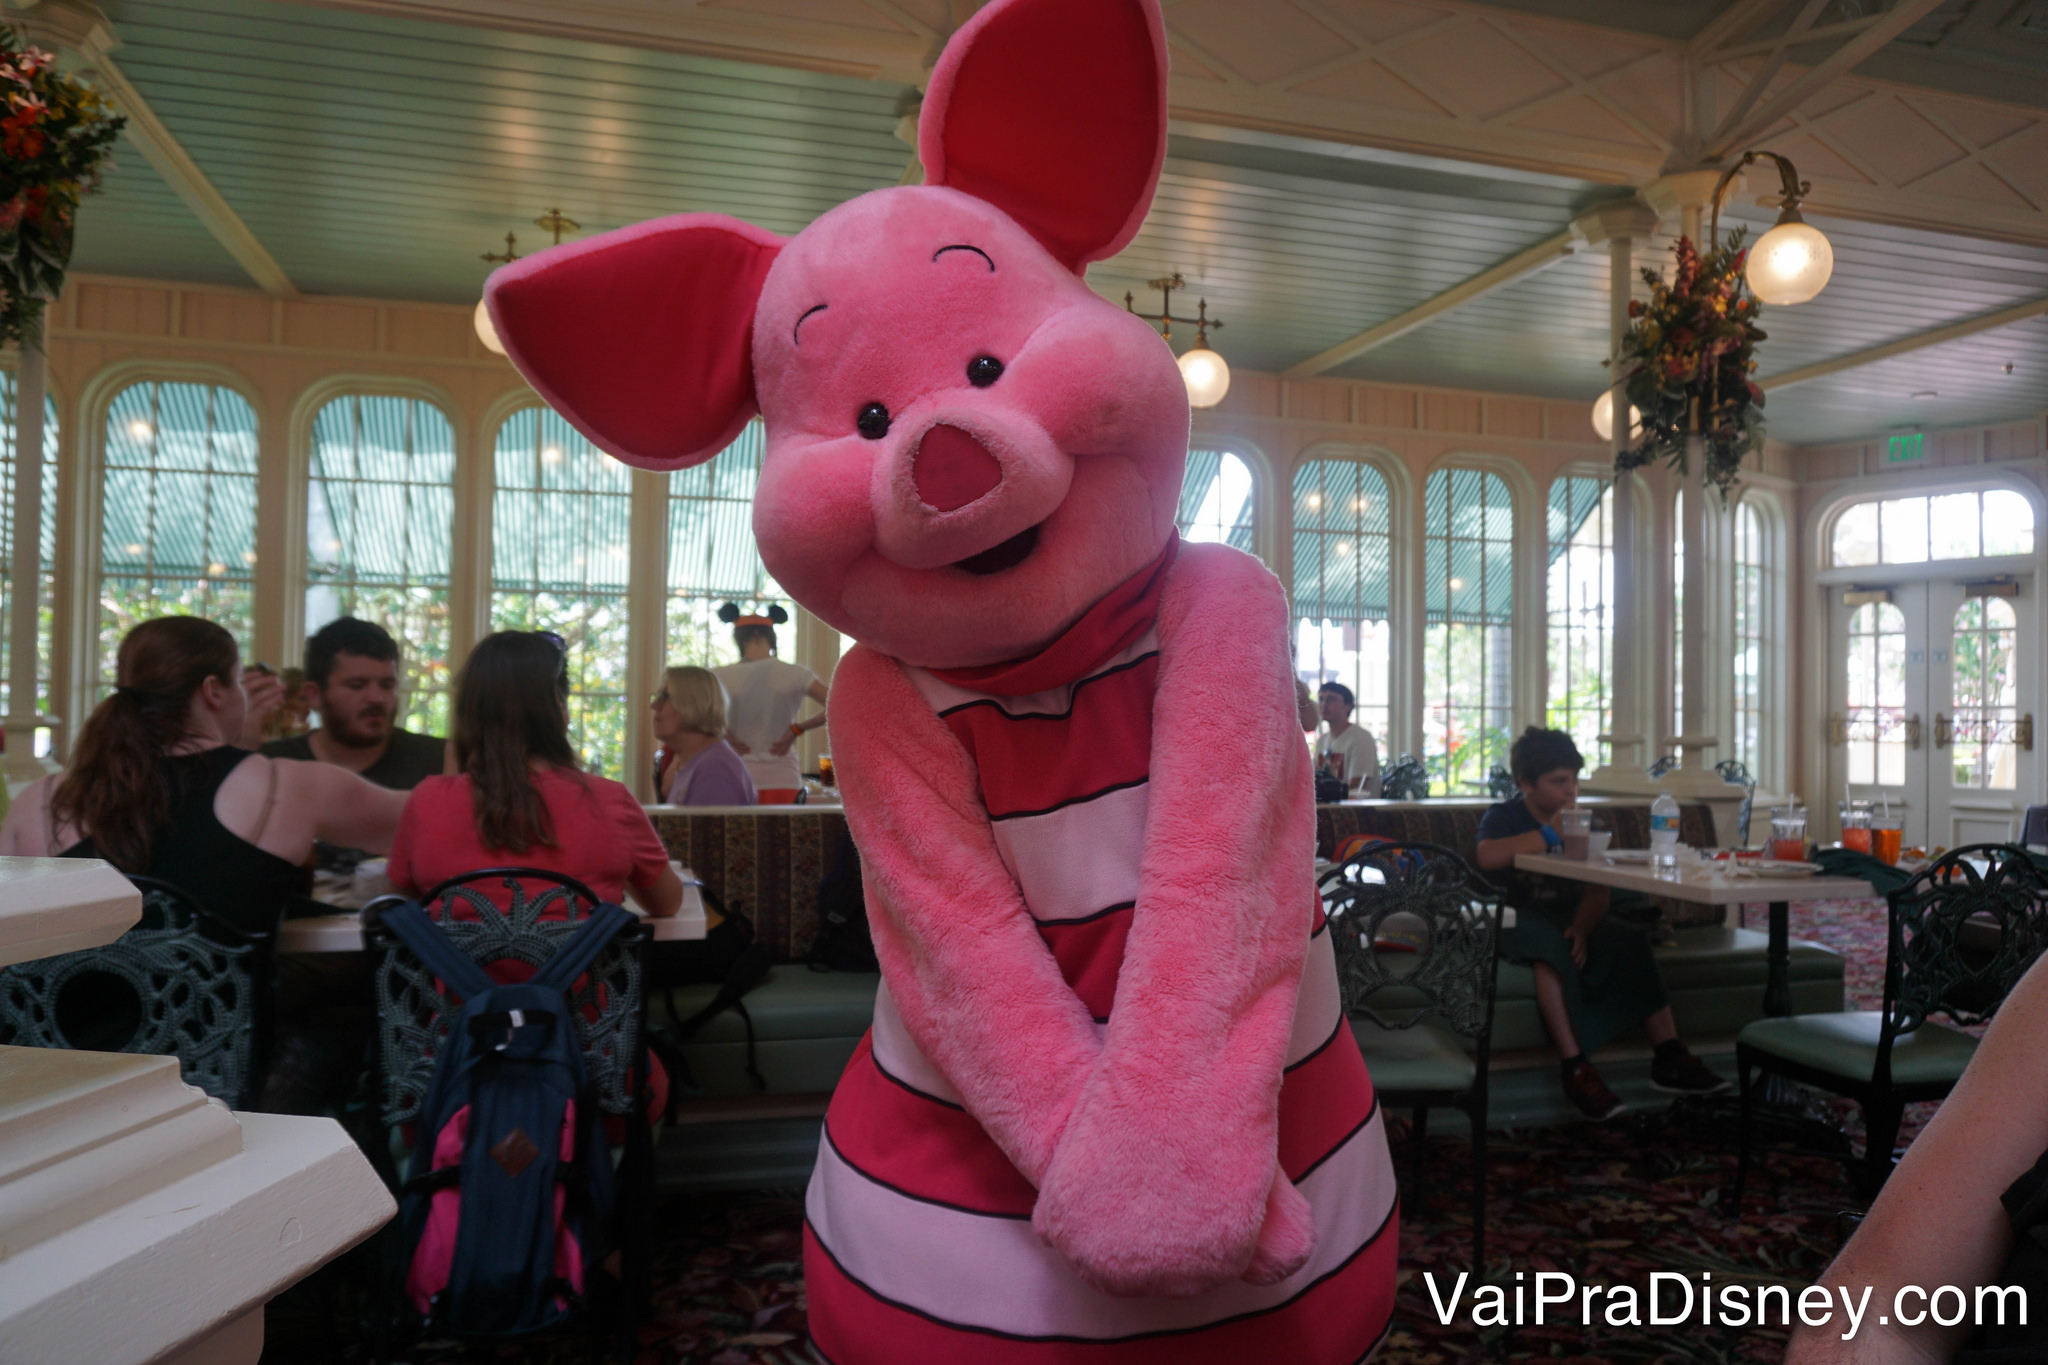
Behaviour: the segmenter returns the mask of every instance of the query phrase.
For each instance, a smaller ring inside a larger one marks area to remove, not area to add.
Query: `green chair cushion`
[[[1471,1085],[1477,1072],[1473,1057],[1464,1050],[1459,1034],[1427,1020],[1403,1030],[1383,1030],[1368,1019],[1354,1017],[1350,1021],[1376,1090],[1383,1092],[1462,1091]]]
[[[1866,1084],[1873,1079],[1882,1018],[1876,1010],[1831,1014],[1798,1015],[1757,1020],[1743,1028],[1738,1041],[1778,1058]],[[1976,1037],[1930,1021],[1919,1029],[1894,1041],[1891,1062],[1892,1081],[1899,1085],[1952,1083],[1960,1077],[1978,1046]]]

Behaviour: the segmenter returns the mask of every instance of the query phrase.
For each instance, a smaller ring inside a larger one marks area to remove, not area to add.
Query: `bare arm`
[[[388,849],[409,793],[382,788],[344,769],[318,762],[267,758],[257,755],[242,761],[221,788],[215,803],[216,816],[229,831],[290,862],[304,862],[317,839],[344,847],[380,852]]]
[[[685,893],[683,883],[672,866],[664,866],[660,874],[650,886],[634,886],[636,897],[651,917],[668,918],[678,914]]]
[[[1496,871],[1509,868],[1516,856],[1525,853],[1541,854],[1546,851],[1547,843],[1540,828],[1520,834],[1501,838],[1479,840],[1476,846],[1476,861],[1481,871]]]
[[[1968,1331],[1967,1322],[1948,1329],[1928,1320],[1905,1327],[1894,1312],[1894,1297],[1901,1286],[1983,1286],[1999,1273],[2011,1245],[2010,1227],[2000,1196],[2048,1147],[2048,1109],[2039,1100],[2048,1090],[2048,958],[2037,961],[2010,995],[1957,1086],[1907,1152],[1862,1225],[1818,1283],[1857,1296],[1871,1287],[1869,1315],[1853,1341],[1842,1341],[1840,1328],[1796,1328],[1786,1357],[1787,1365],[1910,1365],[1951,1359]],[[1907,1295],[1908,1312],[1924,1311],[1925,1305]]]
[[[48,812],[48,802],[59,778],[53,774],[36,780],[15,797],[0,828],[0,856],[46,857],[55,855],[61,850],[50,847]]]

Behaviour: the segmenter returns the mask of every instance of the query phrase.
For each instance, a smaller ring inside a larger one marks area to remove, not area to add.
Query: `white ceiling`
[[[572,40],[518,16],[520,0],[446,0],[439,20],[260,0],[108,0],[119,68],[295,286],[304,292],[461,302],[473,299],[508,228],[527,251],[547,242],[530,220],[555,204],[592,231],[686,210],[726,211],[788,233],[855,193],[898,182],[910,154],[893,130],[916,99],[898,48],[929,54],[916,29],[945,19],[942,0],[722,0],[717,22],[800,36],[766,61],[703,55],[704,42]],[[1090,274],[1099,291],[1117,298],[1177,269],[1226,325],[1213,340],[1235,365],[1278,372],[1405,310],[1563,230],[1577,212],[1646,181],[1668,149],[1600,152],[1598,143],[1658,115],[1623,98],[1628,68],[1650,73],[1725,5],[1722,0],[1504,0],[1497,5],[1344,0],[1177,0],[1167,11],[1181,70],[1168,163],[1152,213],[1131,247]],[[1773,135],[1816,181],[1812,218],[1836,244],[1836,277],[1817,302],[1766,314],[1765,378],[2048,294],[2048,140],[2038,169],[2029,149],[2048,117],[1952,102],[1867,84],[1826,90]],[[1336,368],[1336,375],[1590,399],[1605,383],[1607,264],[1604,250],[1573,256]],[[1767,407],[1774,438],[1810,444],[1902,427],[2007,420],[2048,409],[2048,321],[2039,319],[1774,392]],[[1316,96],[1326,127],[1298,126],[1314,64],[1276,39],[1225,48],[1275,88],[1209,69],[1230,21],[1279,31],[1311,11],[1359,44],[1379,33],[1425,35],[1370,59],[1448,107],[1472,98],[1471,72],[1427,73],[1425,41],[1462,43],[1479,69],[1486,34],[1534,64],[1492,115],[1453,110],[1418,151],[1418,118]],[[80,216],[78,270],[245,285],[250,279],[135,148],[123,145],[105,190]],[[2011,0],[1951,0],[1878,55],[1936,89],[1967,68],[2048,100],[2048,64],[2013,33],[2030,11]],[[660,6],[565,1],[548,11],[564,24],[583,14],[664,24]],[[1949,159],[1907,161],[1904,133],[1939,118]],[[1868,221],[1870,206],[1897,200],[1919,222],[1945,215],[1959,225],[1938,230]],[[1532,166],[1525,150],[1545,119],[1558,124],[1556,165]],[[819,31],[845,34],[846,71],[821,70]],[[895,20],[896,34],[842,23],[858,4]],[[1723,221],[1767,225],[1752,191]],[[1290,113],[1283,131],[1242,114],[1263,107]],[[1608,126],[1568,114],[1575,100],[1604,112]],[[404,0],[359,0],[380,9],[419,10]],[[1460,138],[1493,151],[1446,156]],[[1943,199],[1944,183],[1983,198]]]

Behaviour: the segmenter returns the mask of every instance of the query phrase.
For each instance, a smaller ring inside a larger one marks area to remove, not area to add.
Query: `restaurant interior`
[[[1141,315],[1176,353],[1193,414],[1177,530],[1254,555],[1286,594],[1293,673],[1320,707],[1315,754],[1350,725],[1372,737],[1373,769],[1318,762],[1317,867],[1332,922],[1371,923],[1337,950],[1346,1014],[1379,1092],[1400,1185],[1400,1287],[1376,1359],[1779,1359],[1789,1327],[1441,1314],[1422,1275],[1511,1285],[1526,1270],[1644,1286],[1654,1271],[1759,1287],[1818,1283],[1878,1194],[1921,1136],[2045,938],[2048,789],[2034,730],[2048,707],[2048,0],[1162,0],[1168,58],[1164,167],[1136,235],[1084,274],[1096,296]],[[0,353],[0,769],[13,799],[75,762],[89,717],[123,692],[121,641],[152,617],[203,616],[232,633],[246,674],[307,669],[307,639],[341,617],[376,623],[398,644],[395,726],[449,736],[466,663],[500,631],[553,635],[567,676],[568,739],[584,770],[630,788],[684,887],[680,914],[654,913],[649,976],[630,988],[675,1094],[646,1124],[644,1257],[622,1313],[634,1361],[826,1361],[805,1325],[804,1199],[835,1084],[877,1013],[875,951],[843,933],[860,875],[820,706],[794,701],[795,803],[672,805],[662,706],[677,667],[747,668],[734,626],[786,607],[774,650],[827,690],[850,640],[790,597],[755,544],[755,492],[774,456],[757,417],[714,460],[670,472],[627,466],[545,401],[506,353],[483,292],[512,263],[672,213],[723,213],[787,236],[859,194],[921,182],[918,118],[946,43],[983,5],[953,0],[0,0],[0,18],[125,121],[87,182],[36,326]],[[0,1361],[595,1360],[581,1337],[521,1354],[415,1331],[392,1357],[377,1261],[393,1202],[375,1065],[327,1109],[257,1113],[292,963],[384,962],[405,950],[360,915],[385,865],[327,863],[254,951],[256,1003],[197,1026],[259,1040],[207,1106],[174,1066],[112,1068],[35,1032],[32,972],[117,949],[142,894],[1,863]],[[1587,1048],[1621,1114],[1588,1124],[1535,967],[1515,958],[1516,877],[1629,893],[1684,1047],[1740,1094],[1671,1096],[1652,1027]],[[1519,797],[1514,741],[1529,726],[1570,736],[1598,850],[1567,875],[1487,856],[1489,807]],[[1404,996],[1400,916],[1484,941],[1468,1000]],[[659,955],[738,911],[764,957],[733,1010],[723,976],[660,982]],[[1722,379],[1675,397],[1680,295],[1716,283]],[[1462,858],[1454,902],[1378,898],[1414,871],[1375,840]],[[1976,926],[1967,967],[1928,965],[1910,947],[1943,914]],[[1998,984],[1915,1015],[1909,983],[1943,972]],[[1868,1017],[1869,1047],[1840,1056],[1793,1023]],[[0,163],[0,256],[33,248]],[[36,158],[32,121],[0,117],[7,157]],[[108,1126],[155,1114],[120,1165]],[[152,1206],[203,1210],[152,1243]]]

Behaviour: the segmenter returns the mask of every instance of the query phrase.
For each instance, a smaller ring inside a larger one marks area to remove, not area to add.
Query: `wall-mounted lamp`
[[[1770,151],[1749,150],[1722,175],[1713,195],[1712,241],[1718,245],[1718,213],[1722,195],[1734,174],[1763,156],[1775,161],[1783,179],[1779,219],[1749,249],[1745,274],[1757,298],[1766,305],[1793,305],[1812,300],[1831,278],[1833,263],[1832,247],[1823,233],[1804,221],[1798,208],[1812,186],[1801,180],[1789,159]]]
[[[474,326],[481,343],[494,354],[505,355],[505,349],[490,319],[485,301],[480,298],[473,315]],[[552,232],[554,245],[559,246],[565,233],[579,230],[581,225],[562,214],[559,208],[551,208],[547,213],[534,220],[536,226]],[[494,265],[503,265],[518,259],[515,233],[508,231],[505,240],[505,250],[501,253],[485,252],[479,258]]]
[[[1162,312],[1158,315],[1135,314],[1145,320],[1160,323],[1162,336],[1171,342],[1171,323],[1193,324],[1197,329],[1197,345],[1177,360],[1193,407],[1203,408],[1215,406],[1227,393],[1230,382],[1229,367],[1222,357],[1208,347],[1206,332],[1210,329],[1221,329],[1224,323],[1206,318],[1206,299],[1198,300],[1198,316],[1194,319],[1172,316],[1170,309],[1171,292],[1187,287],[1183,277],[1177,272],[1170,276],[1148,281],[1148,287],[1162,291]],[[1126,309],[1135,313],[1133,295],[1126,293]]]

